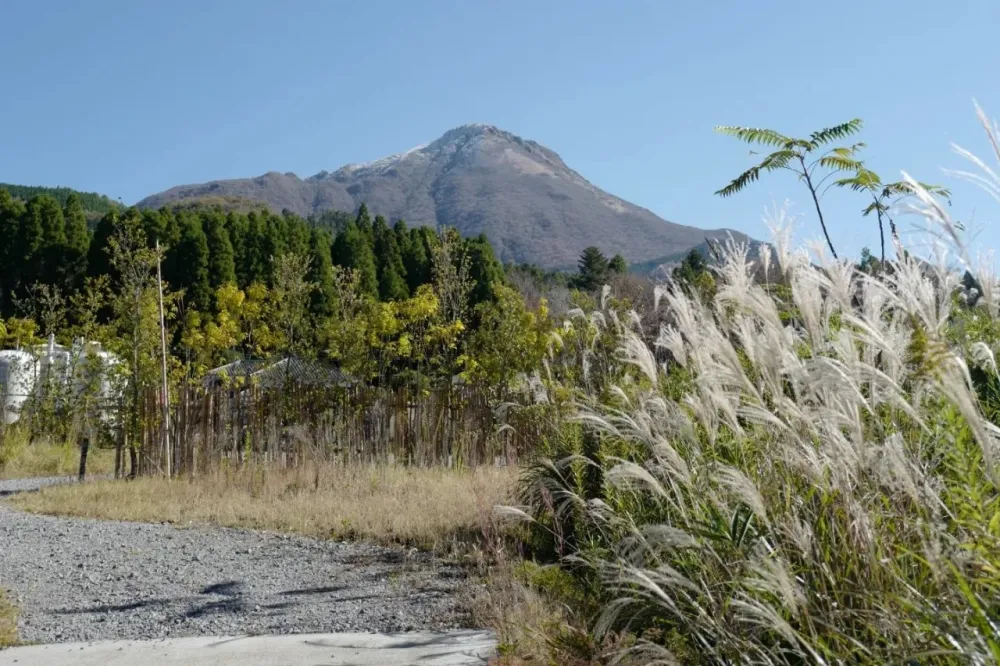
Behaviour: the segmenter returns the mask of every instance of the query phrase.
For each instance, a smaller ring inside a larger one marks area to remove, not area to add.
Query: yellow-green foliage
[[[537,371],[549,346],[551,327],[547,305],[543,299],[537,312],[529,311],[518,293],[509,287],[498,284],[494,287],[494,301],[481,304],[475,309],[478,325],[470,337],[467,352],[458,359],[463,368],[463,376],[467,379],[481,382],[502,391],[507,388],[515,376]]]

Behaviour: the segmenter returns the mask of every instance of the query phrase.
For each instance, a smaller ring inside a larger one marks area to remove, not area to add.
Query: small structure
[[[113,379],[114,369],[119,363],[117,357],[103,349],[100,343],[77,339],[71,347],[56,344],[54,336],[50,336],[47,344],[36,346],[32,351],[18,350],[0,350],[0,402],[2,423],[9,424],[18,421],[22,410],[31,399],[42,399],[50,395],[57,401],[78,397],[89,390],[104,420],[106,416],[106,407],[117,397],[119,392]]]
[[[23,406],[32,394],[35,386],[36,372],[36,359],[31,353],[19,350],[1,350],[0,355],[0,425],[6,425],[18,421]]]

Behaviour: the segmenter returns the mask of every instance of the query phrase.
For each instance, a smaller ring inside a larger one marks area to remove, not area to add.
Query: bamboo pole
[[[157,238],[156,244],[158,297],[159,319],[161,338],[161,363],[162,385],[163,433],[165,453],[165,466],[167,478],[170,479],[172,475],[170,438],[169,401],[169,393],[167,371],[167,364],[163,300],[160,245]]]

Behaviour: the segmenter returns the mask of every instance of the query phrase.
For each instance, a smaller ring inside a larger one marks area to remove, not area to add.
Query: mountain
[[[97,220],[110,210],[119,207],[118,203],[106,196],[96,193],[78,191],[67,187],[56,187],[28,186],[4,183],[0,183],[0,189],[5,189],[14,197],[26,201],[35,196],[42,195],[49,195],[58,201],[60,205],[64,205],[71,194],[77,195],[86,214],[88,221],[92,222]]]
[[[146,198],[138,205],[153,208],[192,200],[230,198],[263,202],[277,212],[286,209],[306,217],[329,209],[353,211],[364,201],[372,212],[393,220],[402,218],[412,225],[443,225],[456,227],[464,236],[486,234],[501,261],[530,262],[546,268],[572,268],[585,246],[596,245],[609,256],[619,252],[634,264],[681,253],[711,238],[725,237],[726,230],[706,230],[665,221],[652,212],[604,192],[568,166],[553,150],[490,125],[476,124],[455,128],[431,143],[369,163],[347,165],[331,173],[324,171],[303,180],[292,173],[271,172],[258,177],[180,186]]]

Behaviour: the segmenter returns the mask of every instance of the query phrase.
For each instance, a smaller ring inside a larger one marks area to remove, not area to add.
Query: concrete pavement
[[[337,634],[305,634],[276,636],[194,637],[146,641],[106,641],[25,646],[0,651],[0,666],[11,666],[204,666],[399,666],[413,664],[428,666],[462,666],[485,665],[495,653],[496,640],[490,632],[471,630],[456,630],[444,632],[413,632],[394,634],[341,633]]]

